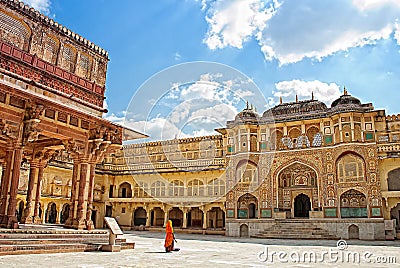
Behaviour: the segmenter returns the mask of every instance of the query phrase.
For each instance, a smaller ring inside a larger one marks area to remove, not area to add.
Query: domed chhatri
[[[296,102],[283,103],[281,98],[280,104],[268,110],[263,113],[263,117],[270,117],[271,115],[275,117],[285,117],[289,115],[304,114],[314,113],[319,112],[317,113],[326,112],[327,108],[326,104],[322,102],[315,99],[313,93],[311,100],[299,101],[296,94]]]
[[[331,108],[350,107],[360,107],[362,106],[361,101],[357,98],[354,97],[349,94],[346,88],[344,88],[344,92],[342,96],[341,96],[332,103]]]
[[[247,101],[246,108],[244,109],[235,116],[235,121],[237,122],[239,121],[245,123],[257,123],[260,117],[253,106],[252,104],[250,107],[248,102]]]

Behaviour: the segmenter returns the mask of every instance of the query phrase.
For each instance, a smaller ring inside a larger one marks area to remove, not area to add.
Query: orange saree
[[[174,235],[173,231],[172,222],[173,221],[169,220],[166,225],[166,234],[165,241],[164,245],[166,253],[167,252],[171,252],[174,248]]]

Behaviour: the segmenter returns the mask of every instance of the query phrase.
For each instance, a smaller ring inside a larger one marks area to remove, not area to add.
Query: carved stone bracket
[[[33,104],[35,105],[30,105],[26,108],[25,113],[24,119],[23,136],[23,140],[22,144],[25,145],[29,142],[33,142],[37,140],[39,135],[41,131],[38,127],[39,122],[40,124],[40,119],[39,119],[43,113],[44,109],[44,106],[40,104]]]
[[[16,123],[12,122],[2,119],[0,119],[0,138],[2,138],[8,140],[15,140],[18,138],[19,130],[19,125]]]

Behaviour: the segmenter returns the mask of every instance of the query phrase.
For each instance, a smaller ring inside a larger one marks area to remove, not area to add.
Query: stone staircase
[[[336,240],[340,238],[330,234],[327,230],[320,228],[310,221],[304,220],[285,220],[275,220],[275,224],[269,228],[261,232],[256,235],[250,236],[255,238],[274,239],[315,239],[332,240]]]
[[[0,255],[32,254],[49,253],[85,252],[90,251],[101,251],[101,246],[108,243],[109,239],[108,230],[92,230],[94,231],[81,230],[42,228],[35,229],[33,228],[27,228],[25,229],[0,229]],[[134,243],[129,243],[123,238],[117,238],[116,244],[121,245],[121,249],[134,249]]]

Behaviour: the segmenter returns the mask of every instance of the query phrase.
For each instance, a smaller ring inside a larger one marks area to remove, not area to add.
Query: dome
[[[311,99],[313,100],[300,101],[288,103],[282,103],[266,111],[263,115],[264,117],[273,116],[281,116],[299,114],[306,114],[318,112],[324,112],[327,110],[327,106],[322,102],[317,100]]]
[[[248,123],[251,122],[258,122],[260,116],[258,114],[253,108],[254,107],[249,108],[248,105],[245,109],[238,113],[235,117],[235,121],[240,121]]]
[[[346,89],[345,87],[344,92],[344,94],[334,101],[333,101],[331,106],[332,108],[349,107],[358,107],[362,106],[361,101],[358,99],[350,95]]]

